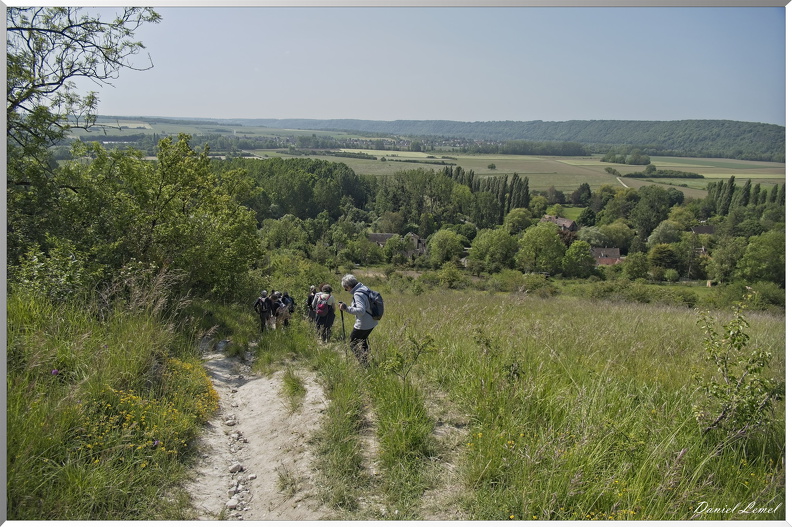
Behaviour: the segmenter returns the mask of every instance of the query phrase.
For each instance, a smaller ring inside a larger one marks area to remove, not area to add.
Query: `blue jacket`
[[[346,311],[356,316],[354,328],[363,330],[372,329],[379,323],[371,317],[369,302],[367,295],[368,288],[360,282],[350,290],[353,296],[352,304],[346,306]]]

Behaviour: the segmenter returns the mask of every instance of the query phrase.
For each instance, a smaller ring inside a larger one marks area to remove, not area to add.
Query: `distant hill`
[[[769,124],[719,120],[644,121],[605,120],[551,122],[539,121],[509,121],[465,122],[430,120],[426,121],[410,120],[385,121],[352,120],[262,119],[253,121],[259,125],[283,128],[362,131],[396,135],[439,136],[492,141],[510,141],[514,140],[576,142],[586,145],[626,145],[644,148],[651,155],[667,154],[783,161],[785,154],[785,127]]]
[[[612,147],[628,147],[641,148],[649,155],[668,155],[741,159],[785,162],[785,127],[771,124],[723,120],[633,121],[625,120],[579,120],[554,122],[538,121],[502,121],[468,122],[440,120],[406,120],[386,121],[343,119],[316,120],[312,119],[214,119],[218,124],[237,123],[242,125],[311,130],[328,130],[373,133],[386,135],[457,138],[475,141],[496,141],[573,142],[585,145],[594,151],[603,152]]]

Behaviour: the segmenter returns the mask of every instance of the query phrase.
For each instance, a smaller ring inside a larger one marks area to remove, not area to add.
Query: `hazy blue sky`
[[[781,7],[415,7],[158,7],[162,22],[139,29],[137,36],[146,46],[155,67],[145,72],[124,71],[113,88],[99,88],[99,114],[228,118],[346,118],[379,120],[436,119],[464,121],[614,119],[641,120],[720,119],[785,124],[785,9]]]

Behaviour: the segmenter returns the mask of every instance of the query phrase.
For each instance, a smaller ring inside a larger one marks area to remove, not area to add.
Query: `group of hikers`
[[[356,359],[364,366],[369,365],[369,350],[368,337],[378,322],[384,308],[381,296],[361,283],[350,273],[341,278],[341,287],[352,295],[351,305],[336,301],[331,285],[326,283],[317,287],[312,284],[304,304],[306,317],[314,324],[319,338],[325,343],[329,342],[336,315],[336,308],[341,312],[343,330],[343,313],[348,312],[356,318],[350,334],[350,345]],[[265,289],[253,305],[260,318],[262,331],[288,325],[290,316],[294,311],[294,300],[286,293],[274,292],[268,296]]]
[[[278,327],[287,327],[291,316],[295,310],[295,304],[293,298],[286,292],[273,291],[269,296],[267,290],[263,290],[253,305],[254,310],[259,314],[260,322],[260,331],[264,331],[267,329],[275,329]]]

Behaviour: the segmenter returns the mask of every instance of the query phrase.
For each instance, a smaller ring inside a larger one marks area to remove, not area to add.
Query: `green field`
[[[600,155],[569,157],[513,155],[462,154],[454,152],[415,152],[384,150],[347,149],[342,152],[369,154],[377,159],[360,159],[321,155],[311,156],[319,159],[347,164],[359,175],[388,175],[399,171],[420,168],[439,170],[443,168],[442,162],[470,170],[481,176],[491,175],[516,174],[529,178],[530,189],[544,191],[552,186],[566,193],[572,192],[583,183],[588,183],[593,191],[607,184],[617,187],[628,186],[634,188],[656,184],[674,186],[691,198],[705,198],[707,184],[715,180],[734,177],[739,187],[749,179],[753,183],[768,187],[785,181],[785,163],[717,159],[657,156],[651,159],[656,168],[692,172],[704,175],[704,179],[638,179],[622,178],[621,182],[604,170],[610,166],[623,174],[642,171],[644,167],[599,162]],[[194,137],[193,144],[200,144],[200,136],[211,134],[234,134],[240,137],[288,137],[311,136],[350,139],[361,138],[358,134],[334,131],[282,129],[224,124],[167,123],[141,118],[125,118],[117,120],[102,118],[97,123],[110,128],[98,128],[92,132],[75,131],[74,136],[87,140],[100,140],[106,137],[144,133],[163,135],[186,133]],[[262,157],[296,157],[274,150],[253,150],[249,153]],[[488,168],[494,164],[496,169]]]

